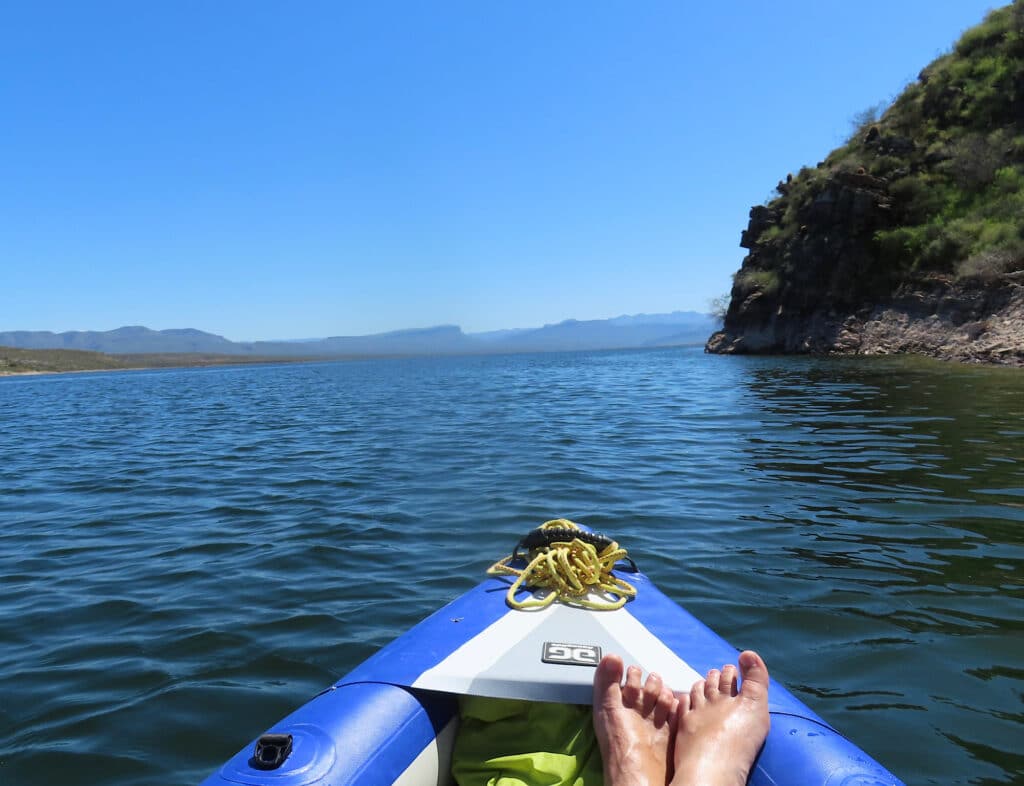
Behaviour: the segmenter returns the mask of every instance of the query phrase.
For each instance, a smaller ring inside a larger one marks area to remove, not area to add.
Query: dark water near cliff
[[[467,588],[529,527],[562,514],[617,536],[661,587],[738,646],[758,648],[780,680],[909,783],[1022,783],[1024,767],[1024,373],[901,360],[841,361],[710,357],[688,350],[393,361],[0,379],[0,784],[191,784],[200,780],[244,743],[433,609]]]

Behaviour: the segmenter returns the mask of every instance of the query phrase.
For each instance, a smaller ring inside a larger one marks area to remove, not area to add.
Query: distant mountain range
[[[586,321],[569,320],[533,329],[503,330],[466,334],[459,327],[448,325],[359,336],[343,336],[318,339],[246,342],[233,342],[221,336],[190,328],[155,331],[141,326],[130,326],[108,331],[72,331],[60,333],[45,331],[20,331],[0,332],[0,346],[28,349],[77,349],[115,354],[138,353],[214,353],[218,354],[293,357],[333,357],[466,354],[561,351],[653,347],[704,343],[710,334],[721,327],[720,321],[707,314],[692,312],[674,312],[670,314],[644,314]]]

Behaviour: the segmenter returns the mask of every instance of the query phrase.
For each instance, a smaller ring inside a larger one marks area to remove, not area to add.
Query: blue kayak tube
[[[616,611],[595,611],[557,603],[540,610],[516,611],[504,602],[510,583],[505,577],[490,577],[398,637],[320,694],[253,740],[206,780],[203,786],[444,786],[452,783],[449,760],[458,729],[459,694],[590,705],[593,668],[602,653],[617,653],[646,671],[657,671],[674,689],[685,690],[710,669],[736,662],[736,649],[665,595],[639,571],[628,576],[638,595]],[[755,786],[901,786],[902,782],[832,727],[773,679],[768,690],[771,730],[747,782]]]

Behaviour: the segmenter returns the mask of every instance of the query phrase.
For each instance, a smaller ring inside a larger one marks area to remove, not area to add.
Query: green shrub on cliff
[[[734,278],[734,286],[745,293],[757,291],[771,296],[777,291],[780,284],[780,276],[776,271],[762,270],[741,270]]]
[[[856,118],[853,138],[815,167],[806,167],[777,185],[778,197],[753,210],[742,244],[751,251],[734,280],[733,301],[742,300],[755,291],[776,295],[784,304],[798,309],[828,301],[851,304],[890,290],[900,282],[939,275],[989,279],[1024,269],[1024,0],[1016,0],[964,34],[952,50],[923,69],[919,77],[882,113],[875,107]]]

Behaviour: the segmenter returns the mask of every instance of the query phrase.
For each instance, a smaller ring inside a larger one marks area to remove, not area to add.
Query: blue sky
[[[710,299],[727,292],[745,253],[737,244],[751,205],[763,202],[784,174],[820,160],[849,135],[854,113],[891,97],[997,3],[968,0],[722,0],[718,2],[294,2],[40,2],[6,3],[0,10],[0,259],[6,292],[0,307],[0,330],[103,330],[134,323],[156,328],[195,327],[240,340],[359,334],[444,323],[475,331],[647,312],[707,310]]]

